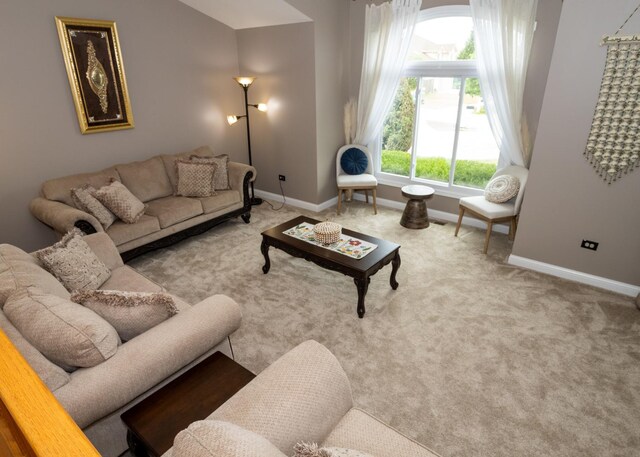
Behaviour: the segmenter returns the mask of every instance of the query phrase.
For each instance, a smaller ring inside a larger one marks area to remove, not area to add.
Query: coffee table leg
[[[359,318],[363,318],[365,311],[365,298],[368,288],[370,281],[370,277],[365,278],[354,278],[354,283],[356,284],[358,292],[358,298],[357,313]]]
[[[396,279],[396,274],[399,269],[401,262],[399,251],[396,254],[396,255],[392,261],[392,270],[390,278],[390,284],[393,290],[395,290],[398,288],[399,284]]]
[[[270,269],[270,260],[268,255],[269,247],[269,246],[264,240],[261,245],[261,251],[263,255],[265,260],[265,264],[262,268],[264,274],[267,274]]]

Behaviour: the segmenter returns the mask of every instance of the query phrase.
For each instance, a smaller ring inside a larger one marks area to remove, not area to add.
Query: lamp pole
[[[248,149],[249,165],[253,166],[252,165],[252,152],[251,147],[250,128],[249,111],[248,96],[248,92],[249,86],[242,85],[244,93],[245,105],[245,111],[247,134],[247,141]],[[255,197],[254,188],[254,184],[253,180],[250,184],[251,188],[251,205],[254,206],[262,204],[263,200]]]

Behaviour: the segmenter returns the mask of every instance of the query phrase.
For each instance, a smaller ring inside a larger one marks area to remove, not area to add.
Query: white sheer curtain
[[[385,119],[394,99],[419,13],[422,0],[394,0],[378,6],[369,4],[366,8],[364,53],[358,101],[355,143],[371,146],[380,133]]]
[[[510,164],[528,167],[530,146],[523,141],[523,132],[528,132],[525,125],[523,129],[523,94],[535,23],[537,0],[469,0],[474,27],[475,46],[479,77],[486,109],[491,128],[500,150],[499,169]]]

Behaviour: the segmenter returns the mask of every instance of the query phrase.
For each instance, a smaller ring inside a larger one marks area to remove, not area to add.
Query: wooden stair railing
[[[100,455],[91,443],[11,342],[4,332],[0,329],[0,457],[99,457]]]

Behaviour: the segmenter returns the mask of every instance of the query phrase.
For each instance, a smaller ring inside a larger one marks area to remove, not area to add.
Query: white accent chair
[[[459,202],[459,216],[454,236],[457,236],[461,225],[464,214],[467,212],[475,217],[487,222],[487,229],[484,246],[483,253],[487,254],[493,223],[510,222],[509,235],[509,239],[513,241],[517,227],[517,221],[528,176],[528,169],[518,166],[509,166],[495,172],[491,179],[503,175],[511,175],[517,177],[520,181],[520,187],[516,197],[504,203],[495,203],[487,201],[483,195],[479,196],[465,197],[461,198]]]
[[[349,193],[355,190],[363,190],[365,193],[365,200],[367,204],[369,200],[368,190],[372,191],[373,204],[374,214],[377,214],[376,197],[377,180],[373,173],[373,163],[372,156],[367,147],[360,145],[350,144],[342,147],[337,151],[336,166],[336,173],[338,192],[338,197],[337,214],[340,216],[343,193],[345,190]],[[351,175],[346,173],[341,166],[341,159],[344,152],[353,147],[360,149],[366,154],[368,161],[367,168],[364,173],[357,175]]]

